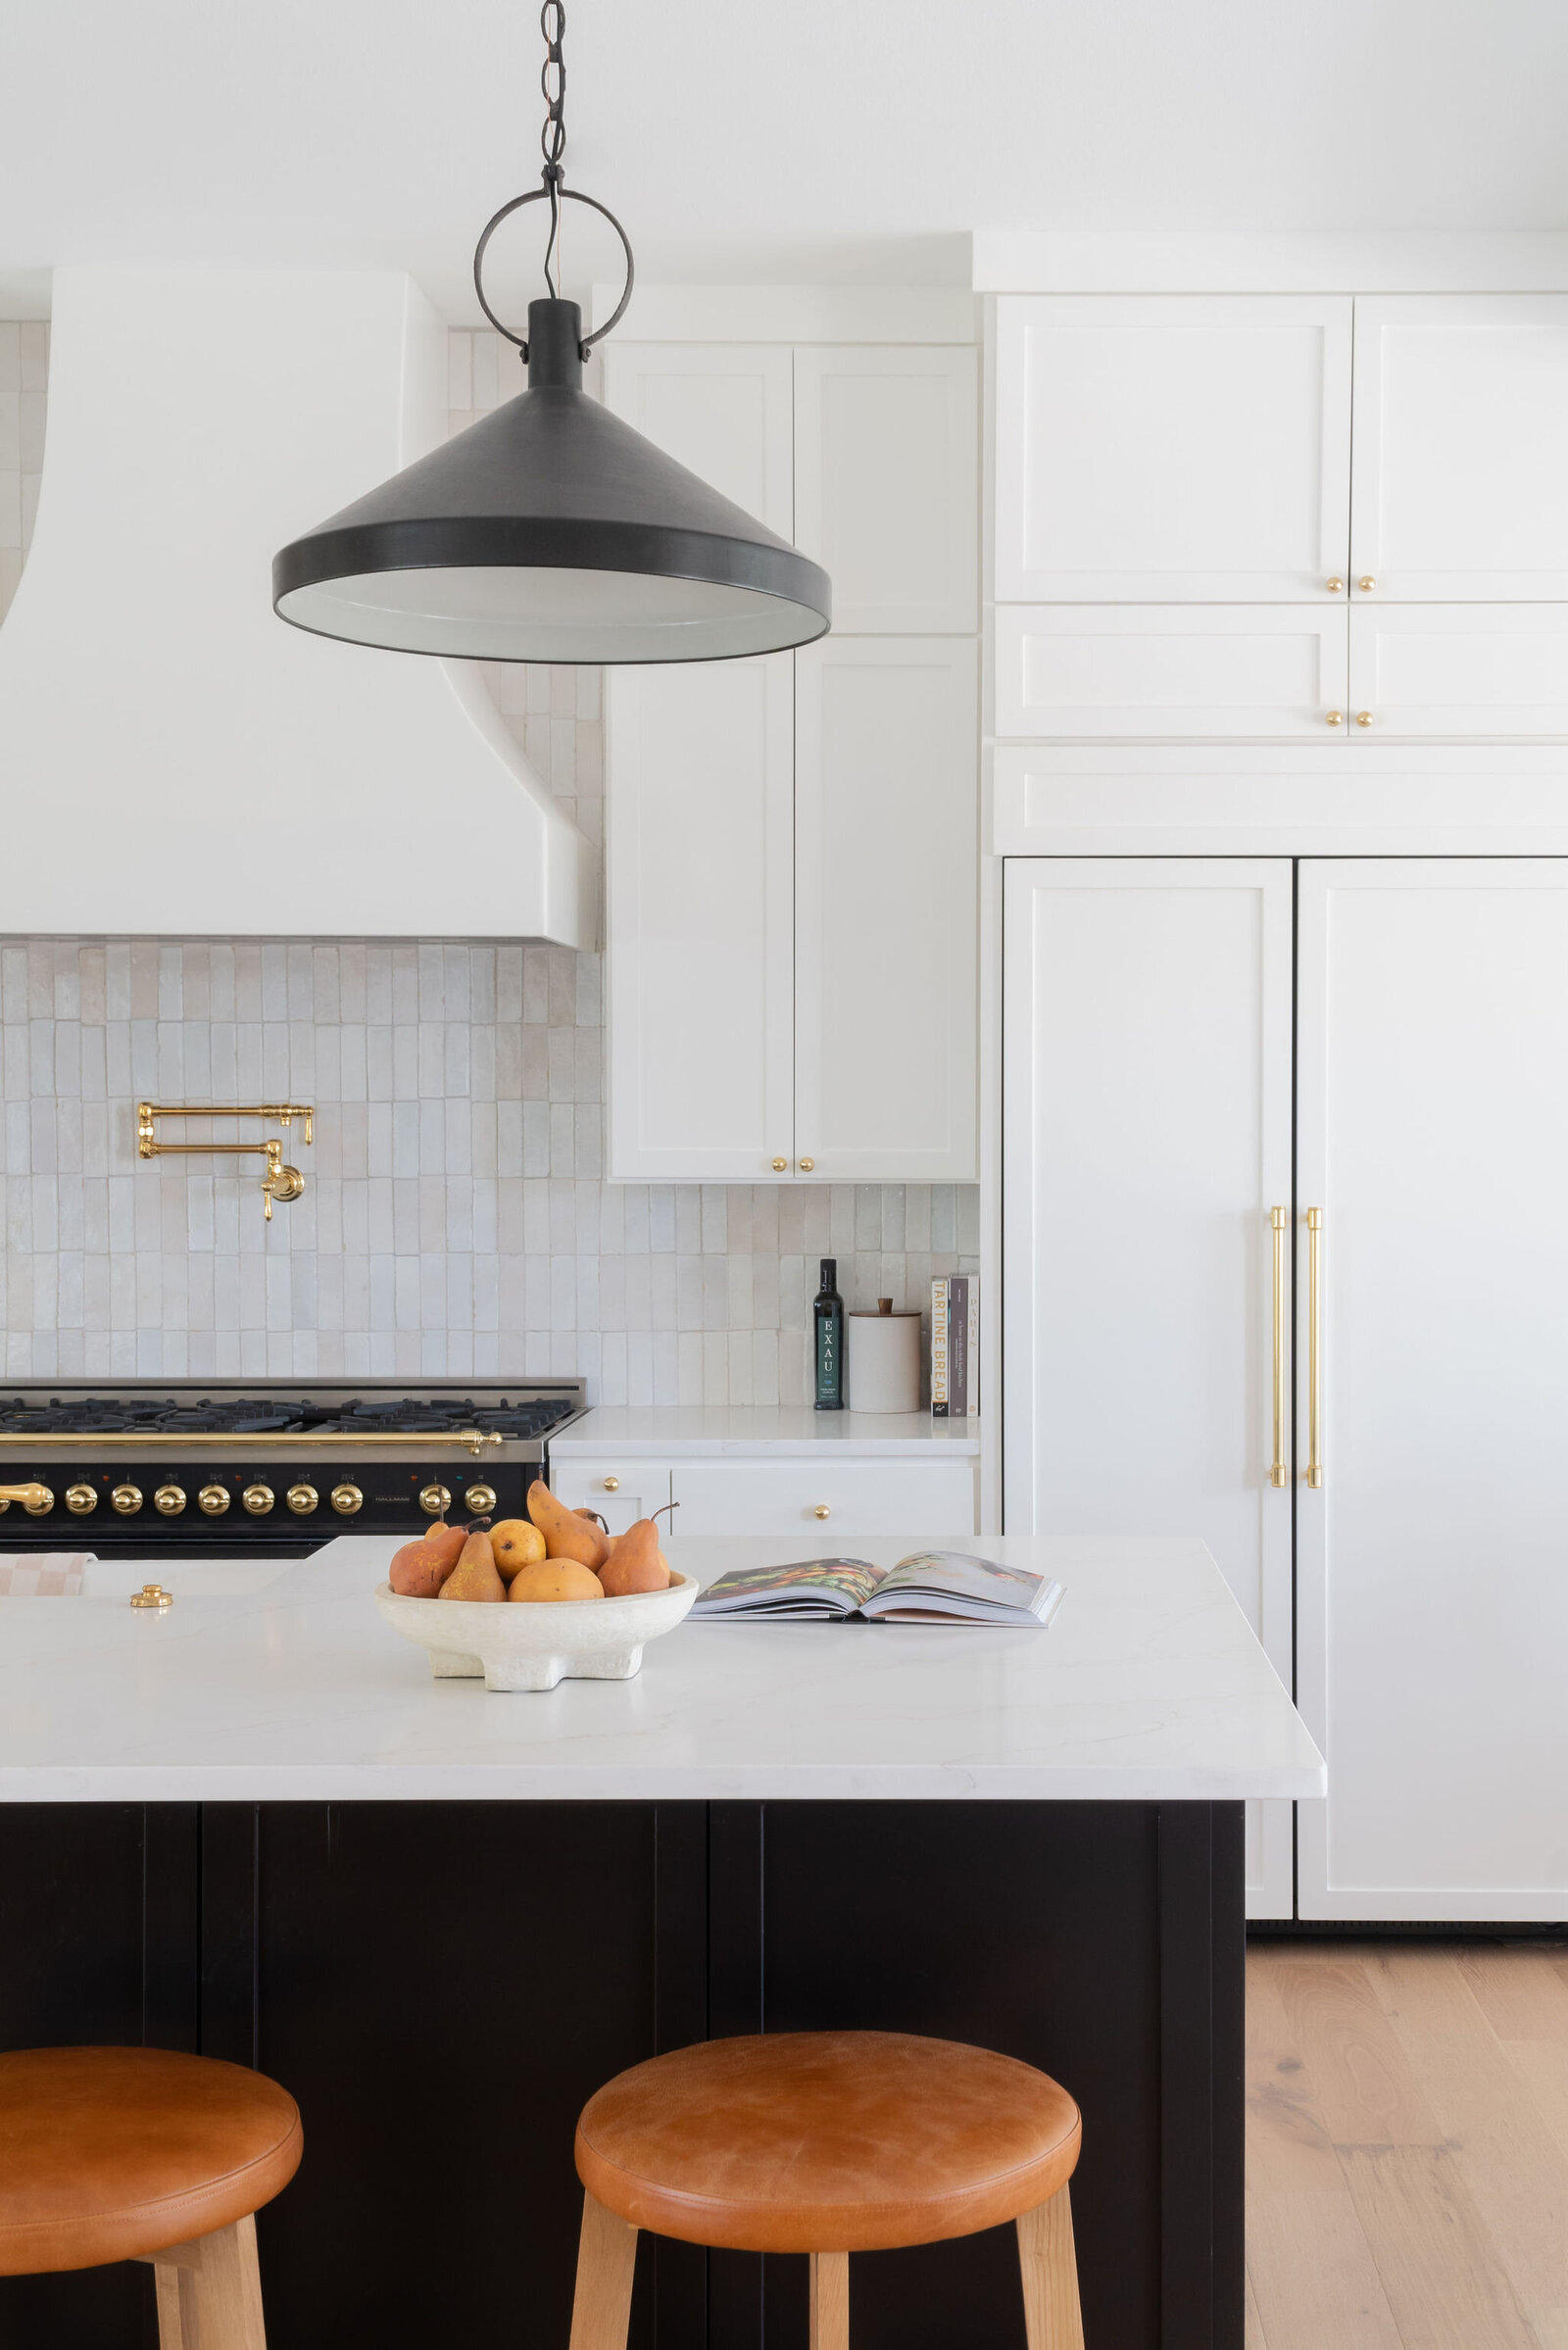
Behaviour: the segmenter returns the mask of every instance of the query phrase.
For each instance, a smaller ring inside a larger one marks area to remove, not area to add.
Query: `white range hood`
[[[279,546],[432,447],[446,434],[447,329],[410,278],[394,272],[256,272],[78,267],[55,273],[46,453],[32,549],[0,638],[0,928],[9,933],[531,939],[591,948],[597,936],[598,860],[509,735],[479,672],[466,665],[322,641],[286,626],[270,610],[270,559]]]

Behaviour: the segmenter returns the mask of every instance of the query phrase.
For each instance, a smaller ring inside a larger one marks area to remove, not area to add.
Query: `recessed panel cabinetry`
[[[973,1180],[976,1170],[976,989],[978,461],[976,353],[969,347],[654,345],[609,347],[605,396],[632,423],[827,564],[835,584],[835,632],[819,645],[764,661],[616,670],[609,677],[607,855],[611,1178],[642,1180]]]
[[[882,1536],[925,1540],[975,1532],[975,1475],[972,1455],[949,1459],[842,1457],[835,1446],[833,1458],[785,1456],[765,1451],[713,1457],[685,1455],[657,1461],[617,1457],[612,1466],[564,1456],[552,1463],[552,1488],[566,1506],[593,1508],[617,1533],[636,1518],[674,1500],[673,1535],[798,1536],[823,1549],[842,1540]]]
[[[999,738],[1316,740],[1348,723],[1347,627],[1344,608],[1326,599],[1322,608],[1264,605],[999,605],[995,618],[995,733]]]

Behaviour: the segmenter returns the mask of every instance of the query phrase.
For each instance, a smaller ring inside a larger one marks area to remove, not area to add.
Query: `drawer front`
[[[995,732],[999,738],[1156,738],[1346,739],[1347,615],[1343,601],[1315,609],[1302,606],[1027,606],[998,607],[995,619]]]
[[[1356,721],[1349,731],[1358,739],[1414,737],[1561,739],[1568,736],[1568,612],[1561,605],[1409,604],[1360,606],[1350,612],[1350,702]]]
[[[808,1546],[835,1546],[851,1537],[884,1536],[917,1541],[975,1532],[975,1480],[971,1457],[952,1461],[873,1462],[724,1460],[676,1461],[672,1475],[675,1536],[800,1536]]]
[[[666,1506],[670,1499],[670,1468],[666,1461],[567,1458],[552,1464],[552,1490],[566,1508],[589,1508],[604,1518],[612,1536],[623,1533],[633,1522]],[[660,1520],[662,1542],[669,1520]]]

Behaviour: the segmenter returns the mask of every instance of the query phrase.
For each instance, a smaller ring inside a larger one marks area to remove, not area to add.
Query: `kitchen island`
[[[1322,1794],[1323,1764],[1207,1553],[1196,1541],[998,1540],[955,1543],[1059,1576],[1066,1594],[1050,1630],[689,1623],[650,1648],[638,1680],[508,1695],[427,1676],[426,1659],[381,1625],[369,1599],[387,1545],[348,1537],[304,1561],[90,1568],[84,1597],[0,1601],[0,2041],[152,2040],[261,2064],[299,2095],[308,2136],[300,2178],[261,2222],[265,2283],[275,2342],[566,2341],[578,2197],[569,2155],[576,2107],[607,2075],[656,2050],[723,2032],[837,2025],[940,2032],[1043,2063],[1078,2094],[1087,2122],[1075,2201],[1088,2338],[1126,2350],[1241,2350],[1242,1799]],[[857,2263],[856,2350],[1023,2340],[1015,2272],[1003,2233]],[[805,2263],[645,2244],[633,2340],[755,2350],[805,2341]],[[147,2340],[145,2272],[114,2270],[0,2287],[0,2335],[17,2350]],[[673,1563],[698,1576],[802,1554],[798,1540],[672,1543]],[[177,1595],[166,1616],[129,1610],[129,1588],[157,1573]],[[890,1563],[911,1544],[873,1541],[856,1552]]]

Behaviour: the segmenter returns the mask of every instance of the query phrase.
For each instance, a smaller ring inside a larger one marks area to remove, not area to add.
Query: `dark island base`
[[[308,2149],[297,2180],[259,2222],[270,2333],[278,2350],[504,2341],[566,2350],[580,2198],[570,2154],[576,2111],[605,2078],[658,2050],[727,2032],[837,2026],[919,2031],[979,2042],[1042,2065],[1071,2088],[1085,2111],[1084,2152],[1073,2192],[1087,2339],[1119,2350],[1242,2350],[1243,1934],[1242,1805],[962,1802],[367,1804],[15,1806],[0,1809],[0,2044],[143,2040],[261,2065],[299,2097]],[[855,2350],[1024,2349],[1022,2311],[1010,2229],[957,2242],[858,2258],[851,2271]],[[800,2350],[806,2340],[806,2264],[643,2241],[632,2333],[637,2350]],[[149,2269],[130,2267],[0,2282],[2,2350],[124,2350],[157,2342]]]

